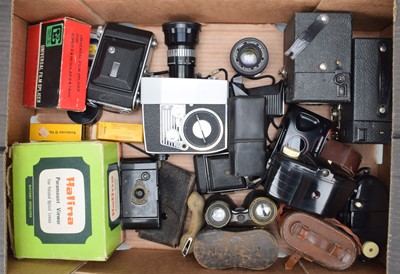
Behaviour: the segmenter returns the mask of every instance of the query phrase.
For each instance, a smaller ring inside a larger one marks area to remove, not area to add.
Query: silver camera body
[[[145,150],[150,153],[161,154],[204,154],[218,152],[227,148],[227,101],[229,90],[228,81],[224,80],[198,79],[176,78],[159,78],[143,77],[141,84],[141,100],[144,130]]]

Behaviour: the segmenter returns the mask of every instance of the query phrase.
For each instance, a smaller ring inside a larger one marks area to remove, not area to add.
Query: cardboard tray
[[[134,231],[126,231],[126,247],[133,249],[116,251],[106,263],[72,261],[30,260],[17,261],[10,250],[11,244],[7,235],[7,229],[6,168],[10,162],[2,151],[16,142],[27,142],[29,134],[29,117],[36,114],[46,122],[70,122],[65,112],[48,110],[36,111],[22,107],[23,79],[25,65],[26,31],[28,25],[42,20],[65,16],[73,17],[93,25],[103,24],[107,22],[132,22],[137,26],[154,32],[160,44],[154,52],[150,67],[151,71],[166,70],[166,48],[160,24],[168,21],[183,20],[200,22],[203,26],[197,51],[196,71],[205,75],[216,68],[225,67],[231,77],[234,74],[229,62],[229,53],[232,47],[239,39],[252,36],[262,40],[267,45],[270,55],[270,60],[265,72],[276,76],[283,63],[283,33],[276,28],[275,23],[287,23],[294,12],[309,11],[348,11],[353,13],[353,37],[394,37],[394,53],[399,45],[400,27],[396,24],[392,33],[393,17],[397,18],[397,1],[347,0],[264,1],[252,0],[245,1],[235,0],[205,1],[177,0],[164,1],[160,0],[143,1],[139,0],[103,1],[99,0],[44,0],[36,1],[16,0],[14,1],[2,1],[0,5],[0,81],[1,85],[0,93],[0,150],[3,156],[3,167],[0,171],[0,186],[3,191],[0,200],[0,273],[25,273],[108,273],[187,273],[192,270],[198,273],[215,273],[199,266],[193,257],[183,258],[178,250],[170,248],[140,239]],[[392,145],[383,146],[383,164],[379,165],[375,164],[377,145],[357,145],[353,146],[364,155],[362,166],[371,166],[373,174],[389,184],[391,189],[388,247],[386,268],[376,261],[356,264],[347,273],[397,273],[400,259],[400,211],[400,169],[396,166],[400,161],[400,132],[399,105],[400,61],[395,53],[394,60],[393,134]],[[141,109],[127,116],[107,112],[102,121],[142,123]],[[329,271],[311,263],[303,262],[290,273],[327,273]],[[170,156],[170,161],[190,171],[194,171],[191,155]],[[279,260],[273,267],[267,270],[271,273],[284,273],[283,260]],[[311,109],[325,116],[329,116],[329,109],[325,106],[307,106]],[[139,157],[142,155],[123,145],[123,157]],[[234,194],[234,199],[241,200],[245,194]],[[245,270],[236,270],[235,273],[250,273]],[[247,86],[263,84],[262,83],[246,83]]]

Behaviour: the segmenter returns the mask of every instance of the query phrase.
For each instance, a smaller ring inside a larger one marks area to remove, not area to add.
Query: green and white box
[[[118,172],[119,154],[118,144],[113,142],[70,142],[66,143],[27,143],[14,145],[12,150],[13,194],[13,206],[15,257],[22,258],[68,259],[75,260],[106,260],[122,241],[120,217],[119,180]]]

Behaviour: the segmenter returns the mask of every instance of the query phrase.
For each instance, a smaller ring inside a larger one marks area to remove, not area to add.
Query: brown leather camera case
[[[292,269],[299,259],[302,258],[315,262],[331,270],[343,270],[349,268],[354,262],[358,254],[357,246],[353,238],[340,229],[323,220],[308,214],[300,212],[293,212],[285,215],[281,218],[280,227],[280,233],[283,240],[292,248],[296,251],[285,264],[286,269]]]
[[[350,173],[353,177],[357,172],[362,160],[362,155],[350,146],[346,144],[334,140],[330,140],[325,143],[324,147],[320,155],[320,157],[326,160],[331,161]]]

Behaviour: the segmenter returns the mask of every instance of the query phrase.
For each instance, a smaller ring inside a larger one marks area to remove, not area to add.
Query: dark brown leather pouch
[[[139,237],[148,240],[169,246],[174,247],[178,245],[184,229],[187,209],[187,200],[195,185],[194,174],[170,163],[167,161],[162,161],[159,171],[159,188],[160,204],[161,226],[157,229],[143,229],[139,230]]]
[[[218,229],[204,229],[198,234],[194,244],[193,253],[198,263],[205,268],[212,269],[245,268],[255,270],[261,270],[269,267],[277,260],[279,251],[277,241],[271,233],[263,229],[254,229],[242,231],[230,231]]]
[[[362,155],[358,152],[348,145],[334,140],[329,140],[331,141],[326,142],[322,151],[320,157],[326,160],[331,161],[354,176],[357,172],[362,160]]]
[[[326,221],[305,213],[299,212],[286,213],[281,219],[280,226],[280,233],[282,238],[290,247],[296,251],[288,260],[285,265],[285,269],[292,269],[299,259],[303,258],[316,263],[331,270],[343,270],[349,268],[354,262],[358,255],[358,247],[356,243],[350,235]]]

